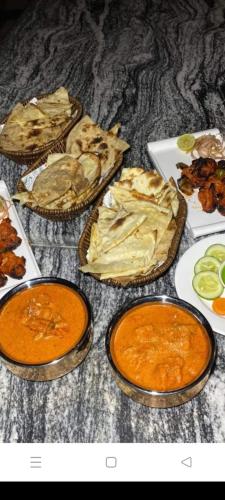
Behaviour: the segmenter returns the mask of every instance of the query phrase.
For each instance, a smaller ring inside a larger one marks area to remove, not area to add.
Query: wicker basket
[[[55,146],[67,136],[70,131],[74,126],[80,118],[82,114],[82,106],[80,102],[75,97],[69,96],[70,103],[72,104],[72,116],[66,127],[58,137],[35,150],[31,152],[23,151],[9,151],[4,149],[0,147],[0,154],[1,154],[21,165],[22,164],[28,165],[31,164],[47,151]],[[0,125],[4,124],[7,120],[9,113],[0,121]],[[42,94],[37,96],[38,100],[51,94]],[[29,99],[25,101],[24,100],[23,105],[25,105],[31,100]]]
[[[147,274],[137,277],[125,277],[110,279],[104,279],[100,280],[100,275],[92,273],[89,274],[102,283],[115,287],[125,287],[123,288],[142,286],[152,282],[164,274],[169,268],[173,262],[176,255],[186,219],[187,211],[187,205],[183,196],[178,191],[179,207],[177,215],[175,219],[177,227],[177,229],[174,235],[171,245],[169,249],[167,258],[165,262],[159,266],[153,269]],[[103,194],[96,204],[92,211],[79,241],[78,251],[80,263],[81,266],[87,264],[87,259],[86,257],[90,242],[91,230],[93,223],[97,222],[98,216],[98,208],[103,202],[104,195]]]
[[[122,163],[123,159],[123,155],[120,153],[113,167],[109,172],[107,176],[96,187],[96,184],[88,194],[87,198],[80,203],[73,207],[67,210],[59,209],[52,210],[39,207],[32,207],[30,203],[24,204],[34,212],[43,217],[55,221],[62,221],[69,220],[73,219],[86,209],[100,194],[105,188],[119,169]],[[52,153],[65,153],[66,147],[66,139],[60,142],[53,148],[49,149],[47,153],[46,153],[27,169],[19,180],[17,186],[17,191],[22,192],[27,191],[25,186],[22,180],[22,178],[36,169],[40,166],[45,163],[48,155]]]

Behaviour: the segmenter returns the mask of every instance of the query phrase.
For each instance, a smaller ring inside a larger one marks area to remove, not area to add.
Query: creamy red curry
[[[55,284],[41,284],[25,290],[17,294],[3,306],[0,312],[0,348],[3,353],[13,360],[27,364],[39,364],[47,362],[57,358],[63,355],[69,351],[79,342],[87,326],[88,318],[87,309],[83,299],[78,293],[63,285]]]
[[[194,381],[204,370],[208,363],[211,351],[211,347],[208,334],[198,321],[189,313],[183,309],[174,305],[154,303],[147,303],[135,307],[128,311],[118,322],[113,332],[110,345],[112,357],[116,366],[126,379],[143,388],[161,391],[175,390],[183,387]]]

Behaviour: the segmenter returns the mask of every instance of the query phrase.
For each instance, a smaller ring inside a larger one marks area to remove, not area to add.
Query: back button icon
[[[189,457],[185,458],[185,459],[180,462],[187,467],[191,468],[192,466],[192,457]]]

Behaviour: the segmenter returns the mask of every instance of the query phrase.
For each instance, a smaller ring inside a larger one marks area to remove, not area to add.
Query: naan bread
[[[128,214],[124,211],[116,214],[115,219],[100,219],[99,222],[95,228],[95,235],[93,240],[89,248],[88,257],[87,255],[88,262],[93,261],[97,259],[99,255],[108,251],[123,241],[139,227],[145,219],[145,215],[139,214]]]
[[[0,146],[9,151],[32,151],[56,139],[62,132],[65,128],[71,116],[71,105],[67,90],[62,88],[43,99],[38,100],[36,104],[30,102],[25,105],[18,103],[13,109],[4,125],[3,130],[0,134]]]
[[[101,169],[100,162],[97,156],[93,154],[89,153],[84,153],[84,154],[80,156],[78,160],[82,167],[83,172],[85,177],[88,181],[91,186],[95,181],[99,179],[101,175]]]
[[[98,155],[101,167],[101,175],[103,176],[114,166],[119,154],[127,150],[129,146],[126,142],[114,135],[117,130],[116,126],[109,132],[103,130],[86,114],[75,126],[68,135],[66,146],[66,151],[74,155],[78,158],[82,153],[90,152]]]
[[[84,272],[88,272],[99,273],[105,277],[110,278],[124,275],[128,276],[131,274],[141,273],[148,269],[150,264],[153,265],[152,257],[154,252],[156,238],[154,231],[149,231],[148,223],[145,220],[136,230],[120,243],[112,248],[110,251],[104,253],[91,264],[90,263],[80,269]]]
[[[124,189],[124,187],[118,187],[118,184],[110,188],[111,195],[112,195],[117,205],[122,206],[128,211],[134,211],[137,209],[134,207],[139,206],[138,211],[143,211],[143,213],[151,209],[154,209],[160,212],[168,214],[170,212],[170,208],[164,207],[158,203],[156,198],[145,195],[137,192],[138,191]]]
[[[115,182],[110,188],[104,200],[111,204],[99,206],[99,214],[97,222],[92,225],[89,249],[87,253],[87,264],[81,268],[82,272],[99,274],[100,279],[134,277],[150,273],[153,268],[161,264],[166,260],[170,246],[176,230],[176,224],[174,218],[174,210],[172,206],[178,204],[177,192],[171,180],[168,184],[155,172],[146,172],[141,167],[124,168],[119,181]]]
[[[151,171],[147,171],[147,172],[142,173],[139,175],[134,177],[132,183],[132,189],[138,192],[147,196],[157,196],[157,194],[161,192],[165,184],[165,182],[161,176],[155,172]]]
[[[60,115],[65,121],[65,116],[70,117],[71,113],[72,104],[70,103],[68,93],[66,89],[61,86],[54,94],[50,94],[47,96],[38,100],[37,106],[42,112],[55,119],[59,119]]]
[[[29,103],[25,105],[18,103],[14,108],[8,118],[7,123],[16,123],[20,125],[22,125],[26,124],[30,122],[45,122],[45,120],[48,120],[48,116],[43,112],[35,105],[33,103]],[[35,124],[33,125],[37,124],[39,123],[33,123]],[[47,122],[50,123],[50,121]]]

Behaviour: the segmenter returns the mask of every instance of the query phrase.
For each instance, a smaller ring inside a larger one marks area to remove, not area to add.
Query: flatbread
[[[55,118],[58,122],[60,115],[65,121],[65,116],[70,117],[71,113],[72,104],[70,103],[69,96],[67,91],[64,87],[60,87],[57,91],[43,98],[39,99],[37,105],[40,110],[55,120]]]
[[[78,159],[69,154],[55,153],[48,156],[46,164],[46,168],[41,171],[34,181],[31,193],[18,193],[13,197],[19,200],[23,204],[28,202],[35,206],[43,207],[51,210],[58,209],[67,209],[84,201],[95,187],[100,177],[100,163],[96,156],[89,153],[83,155]]]
[[[0,146],[9,151],[32,151],[54,140],[59,137],[70,119],[71,113],[71,105],[68,94],[66,89],[61,88],[54,93],[42,99],[38,100],[36,104],[30,102],[25,105],[17,103],[10,114],[0,134]]]
[[[84,272],[98,274],[101,280],[111,278],[123,279],[149,274],[154,267],[161,265],[166,260],[171,243],[176,230],[176,226],[172,204],[177,198],[177,192],[172,183],[167,183],[155,172],[146,172],[140,167],[122,169],[121,178],[110,187],[110,195],[104,198],[103,205],[99,207],[99,214],[97,222],[92,225],[89,248],[87,254],[87,264],[80,269]],[[106,206],[106,202],[111,204]]]
[[[91,242],[87,258],[89,262],[91,258],[92,262],[97,259],[99,255],[108,251],[116,246],[124,240],[138,228],[146,218],[145,215],[139,214],[128,214],[123,212],[116,213],[116,217],[108,222],[108,219],[104,219],[100,220],[96,228],[95,227],[96,231],[94,241]]]
[[[147,196],[157,196],[157,195],[162,189],[165,184],[165,182],[161,176],[155,172],[153,171],[148,171],[136,176],[133,179],[132,185],[132,189],[138,192]]]
[[[97,156],[91,153],[85,153],[80,156],[78,160],[82,167],[85,178],[87,179],[90,185],[97,180],[99,180],[101,175],[101,167],[100,162]]]
[[[72,185],[72,181],[76,176],[77,169],[79,168],[79,164],[76,159],[67,158],[66,159],[64,155],[60,160],[50,165],[39,174],[36,178],[33,185],[32,192],[33,196],[40,206],[45,206],[54,201],[62,197],[69,190]]]
[[[66,144],[66,152],[73,154],[78,158],[82,153],[90,152],[98,155],[101,166],[101,175],[103,176],[114,166],[119,154],[127,150],[129,147],[128,143],[119,138],[115,135],[116,129],[108,132],[103,130],[86,114],[75,126],[71,131],[68,136]]]
[[[114,199],[119,206],[123,206],[127,211],[135,211],[137,206],[139,207],[138,210],[140,212],[142,208],[143,213],[153,208],[154,209],[160,212],[168,214],[170,211],[170,209],[159,204],[156,198],[145,195],[133,190],[128,190],[123,187],[118,187],[119,182],[117,185],[110,187],[110,191]]]

